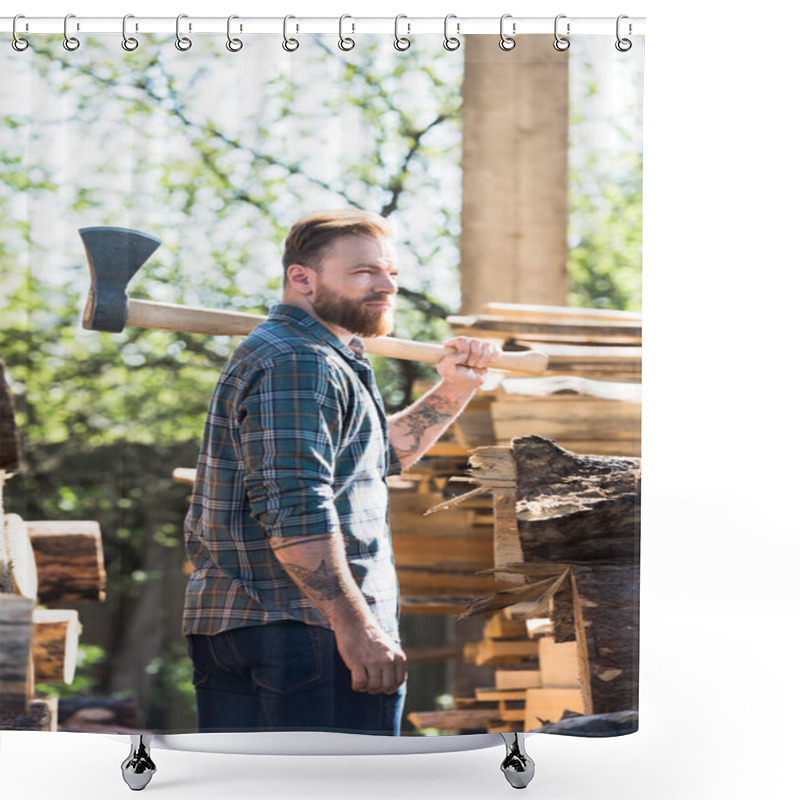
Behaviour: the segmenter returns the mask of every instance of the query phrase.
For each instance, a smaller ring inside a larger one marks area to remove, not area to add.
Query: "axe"
[[[190,333],[217,335],[248,335],[267,316],[132,299],[127,298],[127,286],[133,276],[162,242],[152,235],[120,227],[88,227],[79,230],[86,252],[91,273],[91,286],[83,317],[83,328],[118,333],[127,325]],[[363,339],[367,353],[401,359],[436,363],[453,349],[444,346],[397,339],[393,337],[376,337]],[[547,368],[547,355],[532,349],[518,352],[505,352],[490,364],[491,368],[538,375]]]

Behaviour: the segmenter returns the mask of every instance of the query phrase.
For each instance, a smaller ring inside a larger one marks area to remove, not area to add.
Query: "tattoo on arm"
[[[454,417],[458,410],[458,406],[435,396],[431,396],[423,401],[421,405],[402,419],[401,423],[404,429],[403,436],[411,438],[411,444],[403,449],[393,445],[399,458],[412,455],[418,451],[425,433],[432,427],[437,426]]]
[[[298,583],[301,588],[313,597],[313,599],[326,601],[333,600],[345,594],[342,576],[332,569],[328,567],[323,559],[317,569],[312,571],[298,564],[283,563],[284,567]]]
[[[273,552],[285,549],[299,545],[303,545],[311,542],[327,540],[331,538],[331,534],[321,534],[321,535],[293,537],[282,540],[275,538],[269,539]]]

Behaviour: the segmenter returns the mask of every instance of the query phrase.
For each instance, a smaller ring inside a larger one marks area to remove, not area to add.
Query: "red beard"
[[[367,307],[366,303],[385,302],[392,303],[391,299],[384,295],[370,295],[359,300],[348,299],[320,283],[317,299],[311,303],[318,317],[328,323],[342,328],[359,336],[370,338],[389,334],[393,328],[394,320],[394,308],[385,310]]]

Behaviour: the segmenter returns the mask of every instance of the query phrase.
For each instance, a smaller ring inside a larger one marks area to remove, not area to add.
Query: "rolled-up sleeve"
[[[342,422],[341,390],[332,376],[324,355],[310,350],[284,355],[263,366],[249,383],[238,405],[237,414],[242,459],[245,466],[244,484],[253,517],[258,520],[266,536],[299,536],[340,532],[340,525],[334,502],[334,475],[336,456],[339,448]]]

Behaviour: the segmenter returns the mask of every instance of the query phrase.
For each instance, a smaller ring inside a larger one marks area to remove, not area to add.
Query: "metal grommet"
[[[338,45],[341,50],[345,51],[349,51],[353,49],[355,45],[355,42],[352,38],[343,36],[343,21],[346,19],[353,19],[350,15],[345,14],[340,17],[339,22],[339,40]],[[355,25],[351,23],[353,33],[355,30]]]
[[[556,50],[562,52],[570,48],[570,43],[569,39],[559,34],[558,25],[560,19],[567,19],[566,15],[561,14],[556,16],[554,26],[554,35],[555,37],[553,45]],[[570,24],[568,21],[567,26],[567,33],[569,36],[570,30]]]
[[[448,26],[449,20],[457,18],[455,14],[449,14],[445,17],[444,24],[444,38],[443,47],[449,51],[455,51],[460,47],[461,41],[456,37],[452,37],[448,35]],[[458,33],[461,25],[457,22],[456,31]]]
[[[299,41],[295,38],[290,38],[287,36],[288,24],[289,19],[295,19],[297,18],[291,15],[287,15],[284,19],[283,28],[283,39],[282,46],[285,51],[290,52],[296,51],[299,47]]]
[[[400,37],[399,32],[399,19],[407,19],[407,15],[398,15],[395,19],[395,36],[394,47],[399,51],[403,51],[408,50],[411,44],[409,39],[405,37]],[[407,22],[408,33],[410,33],[410,24]]]
[[[139,44],[138,40],[136,38],[127,36],[127,21],[135,16],[131,14],[124,15],[122,26],[122,48],[129,52],[131,52],[137,49]]]
[[[620,24],[622,19],[629,19],[627,15],[621,15],[617,18],[616,25],[616,37],[615,48],[621,52],[626,52],[630,50],[632,46],[632,43],[630,39],[620,37]],[[628,35],[631,35],[632,31],[632,27],[630,23],[628,23]]]
[[[65,49],[69,51],[75,51],[80,45],[80,41],[75,37],[69,36],[68,31],[68,20],[77,16],[74,14],[67,14],[64,20],[64,40],[62,44]]]
[[[499,46],[502,50],[507,51],[514,49],[516,42],[511,36],[507,36],[504,32],[504,26],[505,20],[511,18],[512,14],[505,14],[501,17],[500,24],[500,37]],[[512,33],[515,33],[515,23],[512,23]]]
[[[176,20],[176,36],[175,47],[181,51],[188,51],[192,46],[192,41],[187,37],[182,36],[180,32],[180,23],[181,19],[188,18],[188,14],[179,14]],[[188,29],[191,31],[191,22]]]
[[[29,45],[27,39],[20,37],[17,32],[17,20],[26,18],[24,15],[18,14],[13,18],[12,29],[12,46],[17,52],[21,52],[27,49]]]
[[[227,24],[227,37],[226,48],[231,52],[237,52],[241,50],[243,46],[243,43],[241,39],[231,37],[231,23],[233,19],[239,19],[238,15],[232,15],[228,17]]]

